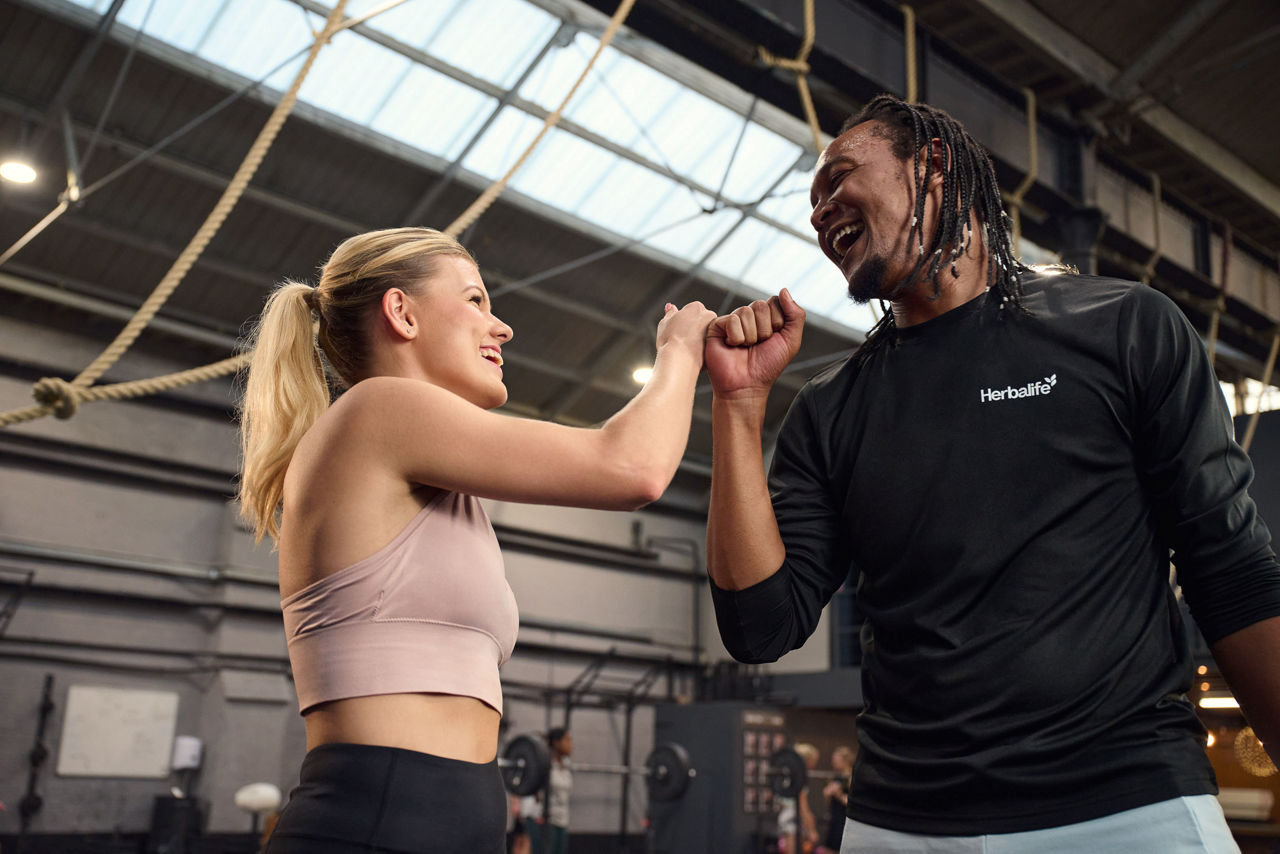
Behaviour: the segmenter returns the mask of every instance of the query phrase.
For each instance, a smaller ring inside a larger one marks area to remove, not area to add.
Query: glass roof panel
[[[688,191],[674,182],[630,161],[615,156],[615,164],[603,185],[582,203],[577,212],[583,219],[628,237],[636,237],[667,224],[665,221],[655,221],[655,215],[664,208],[667,200],[677,191],[687,196]]]
[[[424,66],[414,65],[373,117],[369,127],[376,131],[452,161],[456,158],[498,103],[495,99]],[[433,109],[424,109],[423,104],[433,104]]]
[[[518,91],[519,96],[549,110],[555,109],[581,74],[585,64],[581,54],[591,55],[599,43],[597,39],[585,33],[578,33],[569,47],[553,47],[533,71]],[[589,76],[575,98],[583,97],[587,90],[599,84]],[[602,63],[610,62],[610,50],[606,50],[600,61]],[[575,48],[581,44],[581,51]]]
[[[743,118],[728,108],[686,88],[656,119],[649,129],[650,135],[676,171],[713,190],[719,186],[729,165],[733,147],[743,125]]]
[[[665,156],[647,135],[647,129],[678,96],[681,90],[674,80],[611,48],[606,51],[570,106],[567,115],[580,125],[608,139],[630,148],[650,160],[665,164]],[[596,41],[580,35],[574,45],[581,67],[585,66]]]
[[[505,88],[512,86],[541,48],[559,28],[559,19],[523,0],[471,0],[458,5],[427,44],[427,51],[448,63]]]
[[[776,293],[782,286],[790,287],[792,282],[820,278],[807,275],[821,262],[831,268],[838,283],[839,271],[823,256],[814,243],[800,240],[788,234],[774,231],[777,236],[767,250],[758,255],[741,276],[750,284],[763,290]],[[815,307],[822,311],[836,301],[831,298],[813,302]],[[838,296],[844,292],[842,287],[830,292]]]
[[[368,124],[381,109],[393,89],[403,81],[413,65],[408,58],[348,30],[338,34],[318,56],[300,92],[300,99],[361,124]]]
[[[449,17],[460,0],[445,2],[423,2],[419,0],[411,0],[370,18],[365,25],[414,48],[423,49],[437,34]],[[370,12],[384,4],[387,0],[350,0],[345,10],[347,17],[359,17]]]
[[[735,280],[744,281],[751,268],[760,258],[768,253],[772,245],[783,236],[782,233],[753,218],[748,218],[737,227],[725,242],[716,250],[707,263],[708,268]]]
[[[273,67],[312,42],[314,37],[308,24],[308,17],[300,8],[287,0],[227,0],[222,12],[214,21],[195,51],[198,55],[251,79],[257,79]],[[297,68],[292,63],[290,68],[282,70],[268,82],[276,88],[287,88]]]
[[[512,186],[519,191],[563,210],[575,213],[596,190],[605,176],[610,173],[618,160],[617,156],[599,147],[558,129],[552,129],[513,179]]]
[[[766,191],[780,172],[795,162],[803,151],[799,146],[753,122],[747,125],[740,144],[737,144],[737,135],[742,133],[740,126],[731,139],[726,158],[732,158],[732,165],[726,163],[724,167],[729,173],[722,193],[727,197],[741,202],[755,201]],[[735,154],[733,147],[736,143],[737,149]]]
[[[644,227],[645,243],[680,258],[695,260],[702,258],[711,247],[742,215],[736,210],[726,209],[706,213],[704,207],[709,209],[711,200],[703,196],[703,206],[683,188],[673,187],[671,194],[660,204]],[[660,231],[665,225],[681,223]]]
[[[812,211],[809,201],[809,194],[812,177],[812,169],[797,169],[791,171],[774,190],[768,199],[762,202],[759,207],[760,213],[776,221],[790,226],[803,233],[812,233],[810,218]]]
[[[488,129],[464,159],[462,164],[465,168],[492,180],[501,177],[534,138],[542,126],[543,122],[512,107],[507,107],[502,110]]]
[[[221,9],[222,4],[205,0],[155,0],[154,4],[149,0],[130,0],[121,9],[118,22],[138,30],[146,19],[145,33],[189,52],[194,50]],[[109,6],[109,0],[101,0],[94,5],[101,11]]]

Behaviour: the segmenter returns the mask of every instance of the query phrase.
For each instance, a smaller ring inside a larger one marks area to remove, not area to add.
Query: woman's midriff
[[[305,715],[308,750],[327,743],[350,743],[400,748],[475,763],[486,763],[495,759],[501,714],[476,698],[438,694],[391,694],[335,700],[318,706]]]

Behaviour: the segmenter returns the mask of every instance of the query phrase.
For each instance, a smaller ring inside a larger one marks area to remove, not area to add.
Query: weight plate
[[[678,743],[665,743],[655,747],[646,760],[648,793],[651,802],[673,801],[681,797],[687,789],[692,772],[688,752]]]
[[[771,788],[778,797],[795,798],[806,787],[808,774],[803,758],[793,749],[784,747],[773,754],[770,759],[769,779]]]
[[[511,740],[503,754],[501,772],[506,789],[513,794],[520,796],[531,795],[543,789],[549,775],[551,760],[549,748],[541,739],[527,735],[520,735]]]

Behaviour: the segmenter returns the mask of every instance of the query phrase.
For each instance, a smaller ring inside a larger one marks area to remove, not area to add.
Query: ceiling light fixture
[[[37,172],[31,165],[26,162],[17,159],[0,162],[0,178],[13,183],[26,184],[32,183],[36,180]]]
[[[645,366],[647,367],[636,368],[632,375],[635,382],[642,385],[646,384],[652,376],[654,368]]]
[[[1217,696],[1215,697],[1202,697],[1198,703],[1201,708],[1210,709],[1239,709],[1239,702],[1232,696]]]

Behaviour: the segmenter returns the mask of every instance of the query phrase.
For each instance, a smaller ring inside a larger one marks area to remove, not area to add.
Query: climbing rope
[[[108,348],[72,381],[45,377],[32,386],[37,405],[0,413],[0,428],[51,416],[66,420],[76,413],[81,402],[109,399],[116,400],[144,396],[236,373],[248,364],[253,353],[247,352],[211,364],[155,378],[98,386],[92,384],[117,362],[167,300],[234,207],[267,152],[296,101],[299,90],[320,50],[336,33],[372,17],[372,13],[344,23],[342,14],[348,0],[338,0],[288,92],[281,100],[211,214],[155,290]],[[557,124],[567,106],[634,6],[635,0],[622,0],[585,69],[556,110],[546,117],[543,128],[505,175],[495,182],[444,231],[455,237],[472,224],[489,208],[553,126]],[[392,8],[400,2],[389,2],[376,11]]]
[[[33,393],[40,405],[0,414],[0,426],[9,426],[52,414],[61,419],[69,418],[76,412],[81,401],[99,398],[89,396],[88,390],[130,347],[180,283],[236,205],[271,146],[296,102],[299,91],[320,51],[341,25],[347,0],[338,0],[315,39],[302,66],[289,89],[276,107],[216,205],[187,246],[147,299],[110,345],[71,382],[55,378],[43,378],[34,385]],[[182,373],[195,382],[233,372],[241,360],[233,358],[217,363],[222,372],[210,374],[208,370],[196,369]],[[121,396],[134,396],[122,390]]]
[[[1216,362],[1216,347],[1218,339],[1221,315],[1226,311],[1226,296],[1228,291],[1229,277],[1229,267],[1231,255],[1233,235],[1230,223],[1223,221],[1223,228],[1221,271],[1221,279],[1218,297],[1214,300],[1206,342],[1211,368]]]
[[[598,45],[588,64],[556,110],[548,115],[541,130],[523,153],[500,179],[496,181],[444,230],[446,234],[456,238],[488,209],[506,187],[508,182],[521,167],[546,135],[559,121],[567,105],[586,78],[601,54],[613,39],[634,5],[635,0],[622,0],[601,37]]]
[[[1156,266],[1161,254],[1161,240],[1160,217],[1162,202],[1162,193],[1161,180],[1158,174],[1152,172],[1150,175],[1152,183],[1153,217],[1153,250],[1143,268],[1141,279],[1143,284],[1150,284],[1154,276]]]
[[[1270,350],[1261,380],[1261,387],[1259,391],[1258,402],[1251,414],[1241,446],[1247,454],[1255,434],[1262,410],[1263,400],[1271,383],[1272,375],[1280,348],[1280,325],[1274,329]]]
[[[903,3],[900,8],[903,14],[906,92],[906,102],[915,103],[918,98],[918,69],[915,13],[913,7]]]
[[[823,152],[822,133],[807,81],[807,75],[810,70],[808,58],[813,46],[816,31],[813,0],[804,0],[804,37],[799,51],[794,59],[788,59],[776,56],[763,46],[757,46],[758,56],[766,66],[780,68],[796,72],[796,83],[802,105],[812,133],[815,150],[819,153]]]

